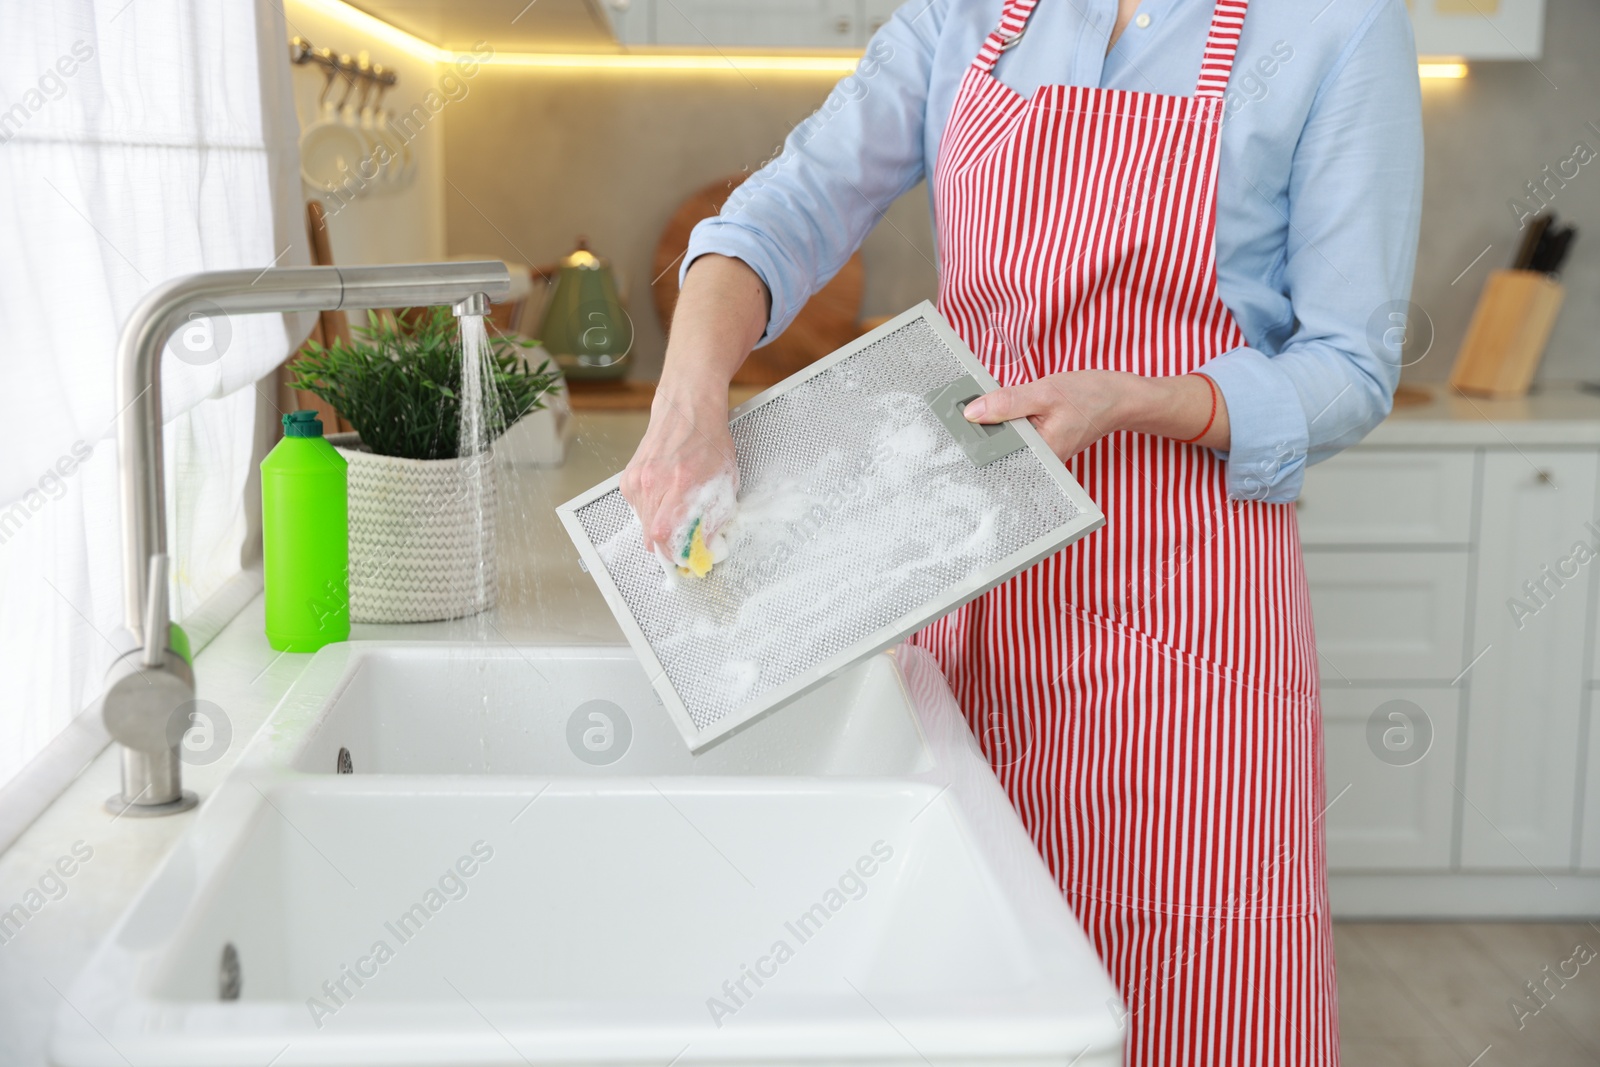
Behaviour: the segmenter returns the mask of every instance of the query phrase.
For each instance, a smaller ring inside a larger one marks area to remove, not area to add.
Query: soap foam
[[[679,688],[716,690],[717,703],[733,706],[791,676],[812,643],[806,635],[832,627],[843,615],[883,614],[875,608],[906,600],[906,590],[966,578],[998,559],[999,502],[974,494],[932,493],[929,487],[972,472],[971,461],[916,394],[891,393],[872,398],[873,423],[865,448],[830,448],[808,469],[770,472],[728,508],[734,483],[726,476],[695,494],[691,508],[709,516],[730,513],[722,530],[729,556],[705,580],[685,577],[672,567],[661,578],[675,620],[672,632],[652,635],[652,643],[663,660],[673,660],[694,647],[726,649],[722,669],[712,677],[673,681]],[[597,549],[610,571],[641,544],[641,527],[636,516]],[[917,515],[915,523],[886,525],[873,517]]]

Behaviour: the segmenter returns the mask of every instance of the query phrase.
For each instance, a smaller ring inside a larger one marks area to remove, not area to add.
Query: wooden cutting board
[[[864,264],[858,250],[831,281],[814,295],[783,334],[767,345],[754,351],[733,378],[735,384],[772,385],[859,336],[858,322],[864,290]],[[662,233],[655,252],[653,294],[655,306],[664,330],[668,332],[678,295],[678,264],[687,249],[690,233],[697,223],[718,213],[732,191],[748,176],[742,174],[708,184],[691,195],[679,206]]]
[[[292,390],[288,384],[292,377],[291,365],[299,357],[297,353],[277,370],[281,400],[279,406],[291,410],[313,410],[317,412],[327,434],[353,431],[352,425],[338,414],[330,404],[310,392]],[[319,201],[313,199],[307,203],[307,228],[312,266],[332,266],[333,262],[325,209]],[[351,335],[346,313],[342,311],[321,311],[308,339],[330,346],[339,341],[349,342]]]

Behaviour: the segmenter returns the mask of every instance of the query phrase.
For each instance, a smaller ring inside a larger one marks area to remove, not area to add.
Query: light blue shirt
[[[1255,0],[1248,11],[1227,98],[1219,171],[1217,245],[1220,294],[1249,342],[1204,364],[1226,399],[1231,425],[1228,489],[1236,498],[1288,502],[1298,496],[1305,468],[1358,441],[1388,414],[1398,378],[1420,216],[1422,173],[1421,107],[1414,41],[1403,0]],[[960,81],[1001,12],[1004,0],[911,0],[875,35],[855,73],[840,81],[819,111],[793,130],[780,154],[735,192],[719,216],[696,227],[682,267],[708,251],[740,258],[757,271],[772,293],[772,313],[764,340],[780,334],[813,293],[837,272],[894,200],[932,173]],[[1110,54],[1105,49],[1116,16],[1117,0],[1039,0],[1022,41],[1001,57],[994,75],[1024,95],[1044,84],[1067,84],[1192,96],[1213,9],[1212,0],[1146,0]]]

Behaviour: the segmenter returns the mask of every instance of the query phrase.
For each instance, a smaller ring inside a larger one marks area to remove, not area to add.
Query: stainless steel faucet
[[[108,672],[101,713],[108,732],[121,746],[122,791],[106,802],[118,814],[155,816],[185,811],[198,803],[195,794],[183,790],[179,746],[188,719],[179,711],[195,697],[194,675],[188,659],[172,646],[168,598],[160,369],[163,349],[174,332],[194,318],[233,314],[454,305],[458,314],[482,314],[489,303],[510,296],[510,276],[503,262],[489,261],[360,267],[321,267],[207,272],[171,280],[154,290],[136,307],[121,335],[118,354],[119,463],[122,507],[125,626],[137,647],[118,658]]]

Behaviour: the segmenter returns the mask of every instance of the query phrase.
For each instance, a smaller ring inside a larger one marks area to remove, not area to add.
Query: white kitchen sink
[[[354,643],[324,650],[288,694],[279,715],[289,724],[275,753],[286,763],[308,773],[335,773],[342,747],[355,773],[601,775],[751,774],[763,775],[899,775],[926,769],[928,756],[901,693],[899,675],[888,657],[876,657],[796,702],[762,730],[747,730],[696,757],[687,750],[634,654],[625,646],[564,648]],[[575,714],[590,745],[569,743],[568,730]]]
[[[627,650],[354,644],[320,652],[66,995],[49,1052],[57,1067],[523,1064],[1050,1064],[1104,1067],[1121,1062],[1121,1009],[1110,983],[974,744],[931,659],[912,649],[878,657],[697,757],[690,757]],[[570,742],[573,714],[598,699],[622,710],[632,729],[623,752]],[[341,747],[354,773],[336,774]]]

